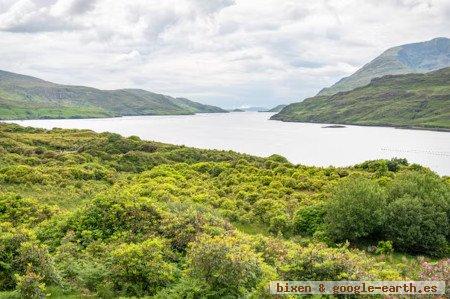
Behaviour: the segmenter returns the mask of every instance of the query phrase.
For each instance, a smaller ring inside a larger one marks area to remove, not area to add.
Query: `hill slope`
[[[419,280],[445,276],[448,268],[450,181],[403,159],[368,161],[353,167],[310,167],[290,164],[281,155],[262,158],[226,151],[204,150],[140,140],[137,136],[125,138],[113,133],[95,133],[88,130],[40,129],[0,123],[0,298],[44,298],[48,294],[55,298],[270,298],[268,283],[274,280],[339,280],[346,276],[356,280],[371,279]],[[443,258],[435,267],[425,255]],[[374,248],[383,255],[366,252],[364,248]]]
[[[371,125],[404,126],[412,127],[443,128],[450,129],[450,67],[440,70],[424,74],[390,75],[374,79],[367,85],[348,92],[343,92],[330,96],[318,96],[307,99],[302,102],[289,105],[279,113],[271,117],[271,119],[286,121]]]
[[[168,96],[137,89],[103,90],[88,87],[63,85],[57,84],[32,77],[4,71],[0,71],[0,119],[60,118],[73,118],[106,117],[133,115],[163,115],[188,114],[214,112],[227,112],[221,108],[205,105],[182,98],[175,98]]]
[[[443,68],[450,66],[450,39],[446,38],[438,38],[424,42],[403,45],[388,49],[383,53],[367,64],[350,76],[343,78],[332,86],[321,90],[317,95],[331,95],[339,92],[352,90],[357,87],[363,86],[370,83],[371,79],[387,75],[391,75],[413,73],[423,73]]]
[[[278,105],[266,111],[267,112],[279,112],[288,105],[283,104],[279,104],[281,105]]]

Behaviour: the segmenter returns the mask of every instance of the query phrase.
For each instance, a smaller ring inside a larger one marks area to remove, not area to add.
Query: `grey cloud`
[[[85,0],[0,0],[0,56],[5,58],[0,61],[0,68],[25,73],[31,69],[33,75],[58,82],[88,85],[105,88],[137,87],[177,96],[185,96],[208,103],[224,106],[245,105],[267,105],[298,100],[314,94],[320,89],[349,74],[387,48],[395,45],[450,35],[450,3],[446,0],[423,1],[405,0],[360,1],[356,0],[338,1],[313,0],[305,1],[277,0],[134,0],[130,1],[102,0],[93,1]]]
[[[41,0],[37,1],[25,0],[21,0],[10,6],[0,16],[0,31],[30,33],[64,31],[72,31],[87,28],[80,22],[76,22],[73,18],[89,11],[94,7],[96,0],[70,0],[48,1]]]
[[[98,0],[75,0],[77,1],[72,1],[70,7],[69,5],[68,13],[72,15],[76,15],[83,14],[93,9],[97,1]]]
[[[203,12],[208,14],[217,12],[229,6],[231,6],[235,4],[235,0],[190,0],[190,2],[194,4],[197,7]]]

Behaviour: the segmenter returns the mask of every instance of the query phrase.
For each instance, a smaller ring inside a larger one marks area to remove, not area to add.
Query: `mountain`
[[[371,79],[387,75],[392,75],[412,73],[423,73],[443,68],[450,66],[450,39],[446,38],[436,38],[429,41],[409,44],[399,46],[390,48],[350,76],[343,78],[332,86],[321,90],[317,95],[331,95],[339,92],[352,90],[352,89],[369,84]]]
[[[136,115],[170,115],[219,112],[227,112],[220,108],[195,102],[182,98],[176,98],[139,89],[100,90],[90,87],[63,85],[57,84],[32,77],[4,71],[0,71],[0,119],[60,118],[75,118],[110,117]]]
[[[283,104],[279,104],[281,105],[278,105],[268,110],[264,111],[265,112],[279,112],[288,105]]]
[[[271,117],[271,119],[286,121],[344,124],[373,125],[413,127],[450,129],[450,67],[428,73],[422,74],[389,75],[374,79],[366,86],[357,88],[351,91],[338,93],[331,96],[318,96],[307,99],[302,102],[288,105],[279,113]]]

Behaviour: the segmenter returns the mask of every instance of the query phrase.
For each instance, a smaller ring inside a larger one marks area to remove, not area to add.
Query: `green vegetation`
[[[318,96],[307,99],[302,102],[289,105],[270,119],[287,121],[346,124],[392,126],[421,128],[450,129],[450,67],[425,74],[413,74],[390,76],[386,76],[372,80],[370,84],[350,91],[336,94],[332,96]]]
[[[27,119],[50,118],[93,118],[138,115],[170,115],[221,112],[227,112],[217,107],[202,104],[182,98],[175,98],[138,89],[104,90],[80,86],[61,85],[22,75],[0,71],[0,119]]]
[[[281,104],[279,105],[278,105],[264,112],[279,112],[288,105]]]
[[[317,96],[330,96],[339,92],[349,91],[355,88],[364,86],[370,83],[372,79],[388,75],[395,75],[411,73],[423,73],[436,70],[450,66],[450,39],[446,38],[436,38],[429,41],[403,45],[388,49],[383,53],[365,65],[349,77],[344,77],[332,86],[321,90]]]
[[[0,298],[41,298],[45,295],[56,298],[89,296],[105,298],[153,296],[157,298],[209,298],[236,297],[270,298],[266,288],[270,280],[358,280],[410,280],[437,277],[448,279],[449,252],[450,182],[449,177],[440,177],[427,169],[400,159],[370,161],[348,168],[323,168],[292,165],[285,158],[275,155],[265,159],[226,151],[203,150],[144,141],[134,136],[126,138],[110,133],[96,133],[86,130],[47,130],[0,124]]]

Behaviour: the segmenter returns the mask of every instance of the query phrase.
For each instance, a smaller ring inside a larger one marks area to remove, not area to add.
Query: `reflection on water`
[[[109,131],[127,136],[136,135],[144,139],[209,149],[218,149],[231,150],[261,156],[267,156],[275,153],[284,156],[292,162],[308,165],[325,166],[348,166],[371,159],[399,157],[406,158],[411,162],[427,166],[442,175],[450,175],[450,133],[419,130],[407,130],[383,127],[349,126],[342,128],[323,128],[324,124],[292,123],[268,120],[270,113],[246,112],[244,113],[210,114],[201,114],[189,116],[143,116],[101,119],[67,120],[30,120],[13,122],[23,125],[46,128],[79,128],[90,129],[98,132]]]

